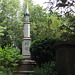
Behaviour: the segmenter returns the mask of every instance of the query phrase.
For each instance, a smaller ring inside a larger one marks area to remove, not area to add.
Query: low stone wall
[[[57,65],[56,64],[57,68],[58,75],[75,75],[75,41],[58,41],[56,42],[55,42],[56,56],[56,63]]]

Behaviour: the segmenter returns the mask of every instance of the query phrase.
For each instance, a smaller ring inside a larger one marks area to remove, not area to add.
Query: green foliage
[[[59,18],[59,15],[55,12],[57,11],[53,12],[52,9],[53,9],[52,7],[55,5],[52,5],[51,0],[49,3],[51,4],[50,7],[51,7],[50,11],[51,12],[47,13],[47,10],[42,7],[38,5],[34,5],[32,1],[33,0],[28,0],[29,8],[30,16],[31,28],[30,26],[31,30],[31,35],[32,41],[36,39],[37,39],[37,37],[41,35],[41,36],[45,37],[46,36],[53,37],[57,37],[61,39],[72,39],[70,38],[75,37],[75,30],[74,32],[75,28],[74,21],[75,17],[74,19],[75,16],[72,15],[71,18],[69,15],[67,18],[65,14],[65,16],[62,20],[62,17]],[[0,39],[0,46],[2,46],[2,47],[8,44],[12,44],[11,45],[13,44],[18,47],[18,48],[22,50],[22,40],[24,31],[23,27],[24,17],[25,4],[26,0],[24,0],[23,8],[22,6],[21,8],[20,1],[18,0],[1,0],[0,5],[0,27],[1,25],[0,30],[0,35],[4,35],[5,36],[1,36]],[[4,26],[6,29],[3,30]],[[66,23],[66,25],[63,24]],[[63,20],[64,18],[64,22]],[[3,28],[1,28],[2,26]]]
[[[31,29],[31,36],[32,40],[35,40],[38,36],[43,35],[41,36],[45,36],[46,32],[46,28],[47,20],[47,16],[46,9],[43,9],[41,6],[37,5],[33,5],[32,9],[31,7],[30,10],[30,15]]]
[[[48,14],[48,30],[52,30],[50,31],[48,31],[48,35],[50,36],[51,34],[51,37],[56,37],[60,38],[61,34],[60,28],[62,25],[62,21],[60,17],[59,18],[56,12],[52,12],[51,14]]]
[[[7,31],[4,31],[4,35],[3,36],[2,35],[0,39],[1,47],[4,48],[4,46],[8,45],[7,44],[11,45],[11,40],[9,36],[8,35]]]
[[[7,46],[5,47],[3,48],[5,49],[0,48],[0,71],[4,72],[5,73],[11,72],[14,71],[14,67],[18,65],[19,64],[14,63],[17,61],[21,60],[23,58],[22,55],[19,54],[20,50],[17,48],[15,48]]]
[[[51,13],[53,14],[48,14],[46,11],[46,9],[43,9],[41,6],[37,5],[32,5],[30,8],[30,15],[31,29],[31,36],[32,40],[35,40],[38,36],[42,35],[40,36],[46,37],[44,36],[55,37],[60,37],[61,35],[60,29],[59,28],[61,27],[62,23],[61,19],[59,19],[57,13],[55,12]]]
[[[5,27],[7,28],[3,31],[4,37],[3,35],[0,39],[0,43],[2,47],[3,46],[9,44],[10,41],[10,44],[15,44],[15,46],[22,48],[20,46],[22,45],[18,45],[21,43],[17,43],[21,41],[22,41],[23,35],[23,25],[22,27],[23,24],[19,17],[20,11],[21,10],[20,1],[18,0],[1,0],[0,5],[1,9],[0,7],[0,26]]]
[[[65,17],[62,18],[62,22],[63,22],[61,27],[62,33],[61,38],[65,40],[75,40],[75,16],[68,13],[67,13]]]
[[[32,75],[57,75],[56,68],[56,64],[54,62],[50,63],[48,63],[50,62],[46,63],[43,65],[41,66],[43,67],[38,67],[38,65],[35,69],[34,67],[34,74],[29,74]]]
[[[3,30],[4,32],[5,27],[0,26],[0,36],[4,35]]]
[[[48,12],[53,13],[51,12],[55,10],[55,12],[56,10],[58,14],[63,16],[64,15],[67,13],[74,14],[75,12],[74,8],[75,6],[75,0],[55,0],[56,2],[56,3],[52,0],[47,1],[49,2],[44,2],[48,4],[47,8]],[[62,9],[62,10],[61,11],[61,9]]]
[[[55,50],[53,46],[53,45],[56,40],[56,38],[49,38],[47,37],[45,38],[41,39],[43,38],[39,39],[38,39],[32,42],[30,49],[31,54],[31,58],[36,61],[37,64],[41,66],[41,64],[49,61],[52,62],[50,61],[55,61]]]

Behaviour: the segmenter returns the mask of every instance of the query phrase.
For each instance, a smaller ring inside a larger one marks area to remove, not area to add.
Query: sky
[[[44,5],[44,2],[48,2],[50,0],[32,0],[35,5],[38,4],[41,6],[43,6],[44,8],[48,5],[45,3]],[[23,1],[23,0],[20,0],[22,5]]]
[[[49,5],[48,4],[44,2],[48,2],[50,0],[32,0],[34,4],[34,5],[39,4],[41,7],[42,5],[44,9],[45,8]],[[23,4],[23,0],[20,0],[21,4]],[[53,0],[55,2],[56,4],[55,0]],[[71,8],[75,9],[73,7]],[[62,8],[61,10],[63,10]],[[75,10],[74,10],[74,11],[75,11]]]
[[[46,3],[44,5],[44,2],[47,2],[50,0],[33,0],[34,4],[39,4],[41,6],[46,7]]]

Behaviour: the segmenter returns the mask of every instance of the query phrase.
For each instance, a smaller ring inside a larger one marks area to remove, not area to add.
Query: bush
[[[19,54],[20,50],[17,48],[10,47],[6,46],[6,47],[3,48],[5,49],[0,48],[0,72],[8,73],[9,72],[14,71],[14,66],[19,65],[14,62],[21,60],[23,58],[22,55]],[[6,75],[7,75],[7,74],[6,73]]]
[[[53,45],[56,40],[56,38],[44,38],[42,39],[38,39],[32,42],[30,49],[31,54],[31,58],[36,61],[37,64],[40,65],[46,62],[53,61],[55,61],[55,50],[53,46]]]
[[[43,67],[39,67],[37,66],[34,71],[34,74],[29,74],[32,75],[57,75],[56,69],[56,65],[53,61],[53,63],[48,63],[50,62],[46,63],[43,65],[41,66]]]

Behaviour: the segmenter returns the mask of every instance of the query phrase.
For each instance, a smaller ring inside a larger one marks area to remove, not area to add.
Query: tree
[[[2,39],[3,41],[1,43],[3,43],[2,46],[6,45],[6,44],[15,44],[15,45],[20,47],[18,43],[19,41],[23,41],[21,40],[23,35],[23,31],[22,32],[23,28],[22,25],[23,24],[22,21],[20,21],[20,19],[19,19],[19,12],[21,8],[20,8],[20,1],[19,0],[2,0],[2,2],[0,3],[1,9],[0,9],[1,12],[0,15],[2,16],[0,17],[0,25],[7,28],[4,30],[4,36],[2,36]],[[10,43],[8,43],[8,40]],[[10,38],[8,39],[8,38]],[[3,42],[4,41],[4,43]],[[20,34],[20,35],[19,35]],[[20,39],[19,39],[20,38]],[[6,43],[6,44],[5,44]]]
[[[44,36],[55,37],[53,36],[57,37],[55,36],[59,37],[61,33],[59,29],[60,25],[61,27],[61,23],[62,23],[60,18],[58,18],[58,14],[55,12],[53,12],[50,14],[46,12],[46,9],[42,9],[44,8],[38,5],[34,5],[31,1],[31,4],[29,1],[29,7],[30,15],[31,29],[31,36],[32,40],[34,40],[38,37],[41,36],[46,37]],[[24,13],[23,11],[22,15]],[[56,22],[57,25],[55,25]],[[32,0],[28,0],[30,1]],[[24,4],[25,6],[25,3]],[[24,9],[23,8],[23,10],[24,10]],[[54,17],[55,17],[55,18],[54,19]],[[54,30],[54,28],[55,28],[55,29]],[[58,31],[59,31],[59,32],[58,33]]]
[[[47,15],[46,10],[41,7],[42,6],[37,5],[36,4],[32,10],[31,8],[30,16],[31,14],[30,18],[31,26],[31,35],[32,33],[31,37],[33,37],[34,34],[34,39],[36,36],[36,38],[41,35],[44,36],[45,36],[46,32],[45,34],[46,29]]]
[[[75,23],[74,19],[75,21],[75,16],[71,14],[68,15],[67,13],[66,15],[63,19],[62,17],[63,22],[61,28],[61,29],[63,32],[61,37],[63,38],[61,39],[68,40],[75,40]]]
[[[44,38],[39,38],[33,41],[31,45],[30,50],[32,60],[35,60],[37,64],[37,65],[41,66],[43,64],[47,62],[51,62],[55,61],[55,54],[56,54],[53,44],[54,46],[54,44],[57,39],[55,37],[51,38],[47,37],[42,37]]]
[[[62,2],[58,2],[60,1],[58,0],[57,1],[57,6],[56,6],[59,10],[62,9],[61,12],[62,14],[71,13],[69,14],[74,14],[75,12],[74,8],[75,6],[75,0],[60,0]]]
[[[10,75],[7,73],[14,72],[14,67],[18,65],[18,64],[14,62],[19,61],[21,61],[23,58],[23,56],[19,54],[20,50],[17,48],[12,47],[8,46],[6,46],[6,48],[5,46],[3,50],[0,46],[0,73],[1,75]],[[2,74],[1,73],[2,71],[4,73]]]
[[[64,40],[74,40],[74,37],[75,37],[75,31],[74,30],[75,30],[74,18],[75,19],[74,17],[75,17],[75,16],[74,16],[75,14],[74,13],[75,13],[74,7],[75,7],[75,1],[74,0],[71,1],[71,0],[58,0],[56,2],[54,2],[54,0],[49,0],[49,2],[45,2],[48,3],[49,6],[48,6],[48,10],[49,10],[49,17],[51,17],[52,14],[53,14],[54,11],[56,11],[57,12],[57,14],[58,15],[57,18],[60,18],[62,20],[60,21],[60,27],[57,27],[58,29],[57,29],[57,33],[60,32],[61,35],[60,38]],[[56,21],[53,26],[55,25],[55,26],[57,26]],[[51,20],[48,21],[51,23]],[[57,3],[55,4],[55,3]],[[53,18],[54,18],[54,17]],[[54,28],[53,29],[54,29]]]
[[[5,28],[1,26],[0,27],[0,36],[4,35],[3,32],[3,31]]]
[[[70,14],[74,14],[75,12],[74,8],[75,6],[75,0],[50,0],[47,2],[44,3],[48,3],[48,7],[47,8],[49,12],[56,11],[57,11],[59,15],[65,15],[68,11]]]

